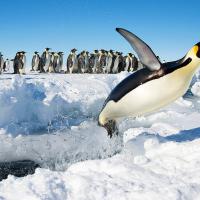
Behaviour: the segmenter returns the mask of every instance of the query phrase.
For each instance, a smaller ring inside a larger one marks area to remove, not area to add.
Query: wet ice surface
[[[184,97],[179,99],[174,103],[153,114],[143,117],[125,119],[120,121],[119,126],[121,135],[112,139],[108,138],[105,130],[97,125],[96,119],[103,103],[112,88],[129,73],[121,73],[116,75],[97,75],[75,74],[71,75],[59,74],[32,74],[24,76],[2,75],[0,79],[0,134],[0,161],[8,161],[22,159],[31,159],[41,164],[42,169],[37,169],[35,174],[22,178],[11,176],[0,183],[0,199],[57,199],[159,199],[200,199],[200,130],[199,126],[200,116],[200,88],[198,77],[194,78],[190,89]]]

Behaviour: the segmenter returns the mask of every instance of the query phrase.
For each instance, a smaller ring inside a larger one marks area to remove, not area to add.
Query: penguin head
[[[70,51],[73,53],[74,53],[78,50],[74,48]]]
[[[19,55],[24,56],[26,52],[25,51],[21,51],[20,53],[19,51]]]
[[[132,57],[133,54],[132,53],[128,53],[128,56]]]
[[[40,53],[36,51],[33,53],[37,54]]]
[[[64,52],[58,52],[59,55],[64,55]]]
[[[47,48],[49,47],[45,48],[46,51],[48,51],[52,48]]]
[[[196,46],[199,48],[196,50],[196,55],[199,59],[200,57],[200,42],[195,45]]]
[[[101,49],[101,53],[105,53],[105,50],[103,49]]]
[[[188,52],[186,56],[187,59],[189,57],[192,58],[193,60],[200,59],[200,42],[196,44],[188,51]]]

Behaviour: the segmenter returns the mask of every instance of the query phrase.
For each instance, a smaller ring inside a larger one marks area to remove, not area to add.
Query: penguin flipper
[[[132,33],[124,29],[120,28],[116,28],[116,31],[120,33],[131,45],[135,52],[137,53],[140,60],[143,65],[152,71],[158,70],[161,68],[161,64],[160,62],[150,47],[143,41],[135,35]]]

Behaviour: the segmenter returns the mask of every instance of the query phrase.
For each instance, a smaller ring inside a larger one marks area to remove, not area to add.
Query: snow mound
[[[0,113],[0,152],[1,154],[0,161],[8,161],[28,159],[32,160],[44,167],[59,170],[63,170],[72,163],[83,160],[105,158],[113,155],[120,151],[122,144],[122,137],[114,137],[111,141],[105,130],[97,125],[97,117],[106,97],[110,91],[127,73],[122,73],[117,77],[111,75],[107,83],[98,76],[87,76],[85,80],[79,79],[81,75],[73,77],[69,76],[67,80],[66,75],[54,76],[49,75],[51,79],[47,79],[47,75],[22,77],[17,75],[7,82],[7,84],[0,92],[0,106],[2,109]],[[94,87],[89,87],[93,81]]]
[[[86,200],[91,199],[108,200],[117,199],[121,200],[134,199],[175,199],[196,200],[200,199],[200,179],[198,175],[200,171],[199,165],[200,161],[200,130],[199,126],[200,116],[198,93],[198,74],[194,79],[188,92],[174,103],[154,113],[142,117],[122,119],[119,123],[120,136],[110,139],[107,135],[105,129],[97,125],[96,119],[105,99],[113,87],[129,74],[127,72],[114,75],[81,75],[76,74],[70,75],[45,75],[27,75],[23,77],[6,75],[1,76],[0,101],[0,161],[26,159],[31,159],[40,164],[43,168],[37,169],[35,174],[22,178],[11,176],[0,182],[0,199],[10,200],[25,199],[65,199]]]

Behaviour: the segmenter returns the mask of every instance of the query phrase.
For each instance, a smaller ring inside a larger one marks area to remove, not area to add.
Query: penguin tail
[[[114,134],[115,135],[118,135],[119,133],[116,121],[114,120],[109,120],[106,124],[102,125],[99,123],[97,124],[100,126],[104,127],[107,131],[109,137],[112,138]]]

